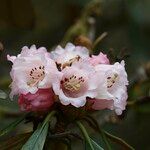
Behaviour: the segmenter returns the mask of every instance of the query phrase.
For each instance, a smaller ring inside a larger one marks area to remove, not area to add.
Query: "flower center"
[[[70,75],[72,76],[64,77],[61,81],[61,86],[60,86],[62,89],[65,95],[68,97],[76,98],[81,96],[87,91],[88,85],[86,78],[86,77],[79,75]]]
[[[65,89],[72,92],[76,92],[80,90],[81,86],[84,81],[83,77],[78,77],[78,78],[74,75],[73,75],[69,78],[65,78],[65,79],[61,81],[61,84],[63,87]]]
[[[108,76],[107,79],[107,88],[110,88],[114,85],[118,78],[118,74],[116,73],[111,76]]]
[[[44,68],[46,67],[42,66],[38,66],[40,67],[36,67],[32,68],[30,72],[29,71],[29,76],[30,78],[28,84],[30,86],[34,86],[38,84],[39,82],[43,80],[45,76],[45,73]]]
[[[73,58],[68,61],[67,60],[64,64],[63,63],[61,67],[62,67],[63,70],[66,66],[71,66],[73,62],[79,61],[80,57],[78,54],[77,56]]]

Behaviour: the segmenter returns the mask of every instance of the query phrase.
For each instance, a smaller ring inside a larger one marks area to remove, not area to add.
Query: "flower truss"
[[[20,54],[16,56],[7,56],[7,59],[12,62],[12,68],[10,74],[12,79],[10,96],[12,100],[15,94],[18,96],[18,104],[20,107],[21,111],[30,112],[26,117],[27,120],[33,122],[35,132],[31,135],[29,139],[22,148],[24,150],[36,149],[38,144],[38,140],[44,140],[42,141],[39,149],[43,149],[46,137],[51,139],[52,136],[61,135],[67,136],[66,129],[69,124],[75,122],[83,132],[85,140],[87,141],[91,149],[95,149],[94,142],[88,135],[84,127],[80,121],[81,119],[85,120],[96,130],[100,131],[96,123],[92,122],[93,118],[88,117],[90,113],[98,110],[109,109],[119,115],[121,115],[126,106],[128,96],[127,91],[128,80],[124,60],[112,64],[106,55],[101,52],[97,55],[90,55],[88,48],[81,46],[76,46],[69,42],[65,47],[58,46],[52,51],[50,53],[43,47],[38,48],[34,45],[29,48],[24,45]],[[51,116],[56,116],[57,120],[54,129],[51,129],[51,125],[49,124]],[[41,121],[43,121],[42,125],[40,126]],[[45,137],[42,137],[44,133]],[[97,145],[100,149],[101,147]]]

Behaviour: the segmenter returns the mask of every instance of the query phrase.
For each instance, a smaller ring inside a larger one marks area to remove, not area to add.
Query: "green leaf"
[[[91,137],[90,139],[92,144],[94,148],[94,150],[104,150],[99,144],[98,146],[98,142],[97,144]],[[91,150],[91,148],[90,148],[88,143],[86,141],[85,143],[85,149],[87,150]]]
[[[38,126],[38,127],[29,139],[22,148],[21,150],[42,150],[45,142],[48,131],[49,124],[50,118],[57,112],[53,111],[52,112],[48,114],[48,115],[45,119],[42,125]]]
[[[94,150],[104,150],[101,146],[96,143],[92,138],[91,141],[94,147]]]
[[[101,134],[102,134],[102,137],[105,143],[105,144],[109,144],[106,138],[107,138],[112,141],[113,141],[118,144],[122,146],[124,148],[129,150],[133,150],[135,149],[123,140],[122,139],[111,134],[100,128],[97,121],[92,117],[91,116],[87,116],[89,117],[87,118],[91,120],[85,120],[89,122],[87,123],[91,123],[88,125],[91,125],[93,129],[97,131]],[[110,147],[111,149],[110,145],[106,145],[108,150]]]
[[[80,121],[77,121],[77,124],[82,132],[84,136],[86,141],[90,147],[91,150],[104,150],[102,147],[97,144],[94,140],[90,138],[85,128]]]
[[[122,139],[107,132],[108,131],[103,130],[103,132],[107,137],[108,138],[112,141],[120,145],[124,148],[130,150],[136,150],[134,148],[127,143]]]
[[[104,142],[108,150],[112,150],[111,145],[110,145],[108,140],[107,137],[106,137],[104,132],[102,132],[104,131],[99,128],[102,138],[102,139]]]
[[[1,141],[0,144],[0,150],[11,150],[9,149],[17,150],[21,149],[22,145],[24,144],[31,134],[31,133],[32,132],[28,133],[17,135],[14,137],[9,138],[4,141]]]
[[[91,140],[85,128],[80,121],[77,121],[77,124],[82,132],[83,136],[84,134],[85,139],[89,145],[91,149],[92,150],[94,150],[94,148],[92,144]]]
[[[8,126],[2,130],[0,132],[0,136],[2,136],[13,130],[16,126],[24,120],[26,115],[24,115],[24,116],[15,121]]]

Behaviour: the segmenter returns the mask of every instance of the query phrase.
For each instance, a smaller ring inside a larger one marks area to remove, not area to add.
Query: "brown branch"
[[[94,41],[93,45],[93,49],[105,38],[108,34],[109,33],[105,32],[103,33]]]

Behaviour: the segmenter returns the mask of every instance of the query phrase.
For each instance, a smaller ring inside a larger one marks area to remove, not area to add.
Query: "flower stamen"
[[[77,56],[71,59],[63,64],[62,65],[62,69],[63,69],[67,66],[71,66],[73,62],[79,61],[81,57],[78,55]]]
[[[45,75],[44,67],[45,68],[44,66],[40,66],[38,67],[32,68],[29,75],[30,79],[30,81],[28,83],[29,86],[34,86],[44,79]]]
[[[65,79],[61,81],[61,83],[64,89],[65,89],[72,92],[76,92],[80,90],[81,86],[81,85],[84,81],[83,77],[79,77],[78,79],[75,75],[73,75],[69,78],[65,78]]]
[[[107,88],[110,88],[114,85],[118,78],[118,74],[114,73],[116,74],[114,74],[111,76],[107,77]]]

